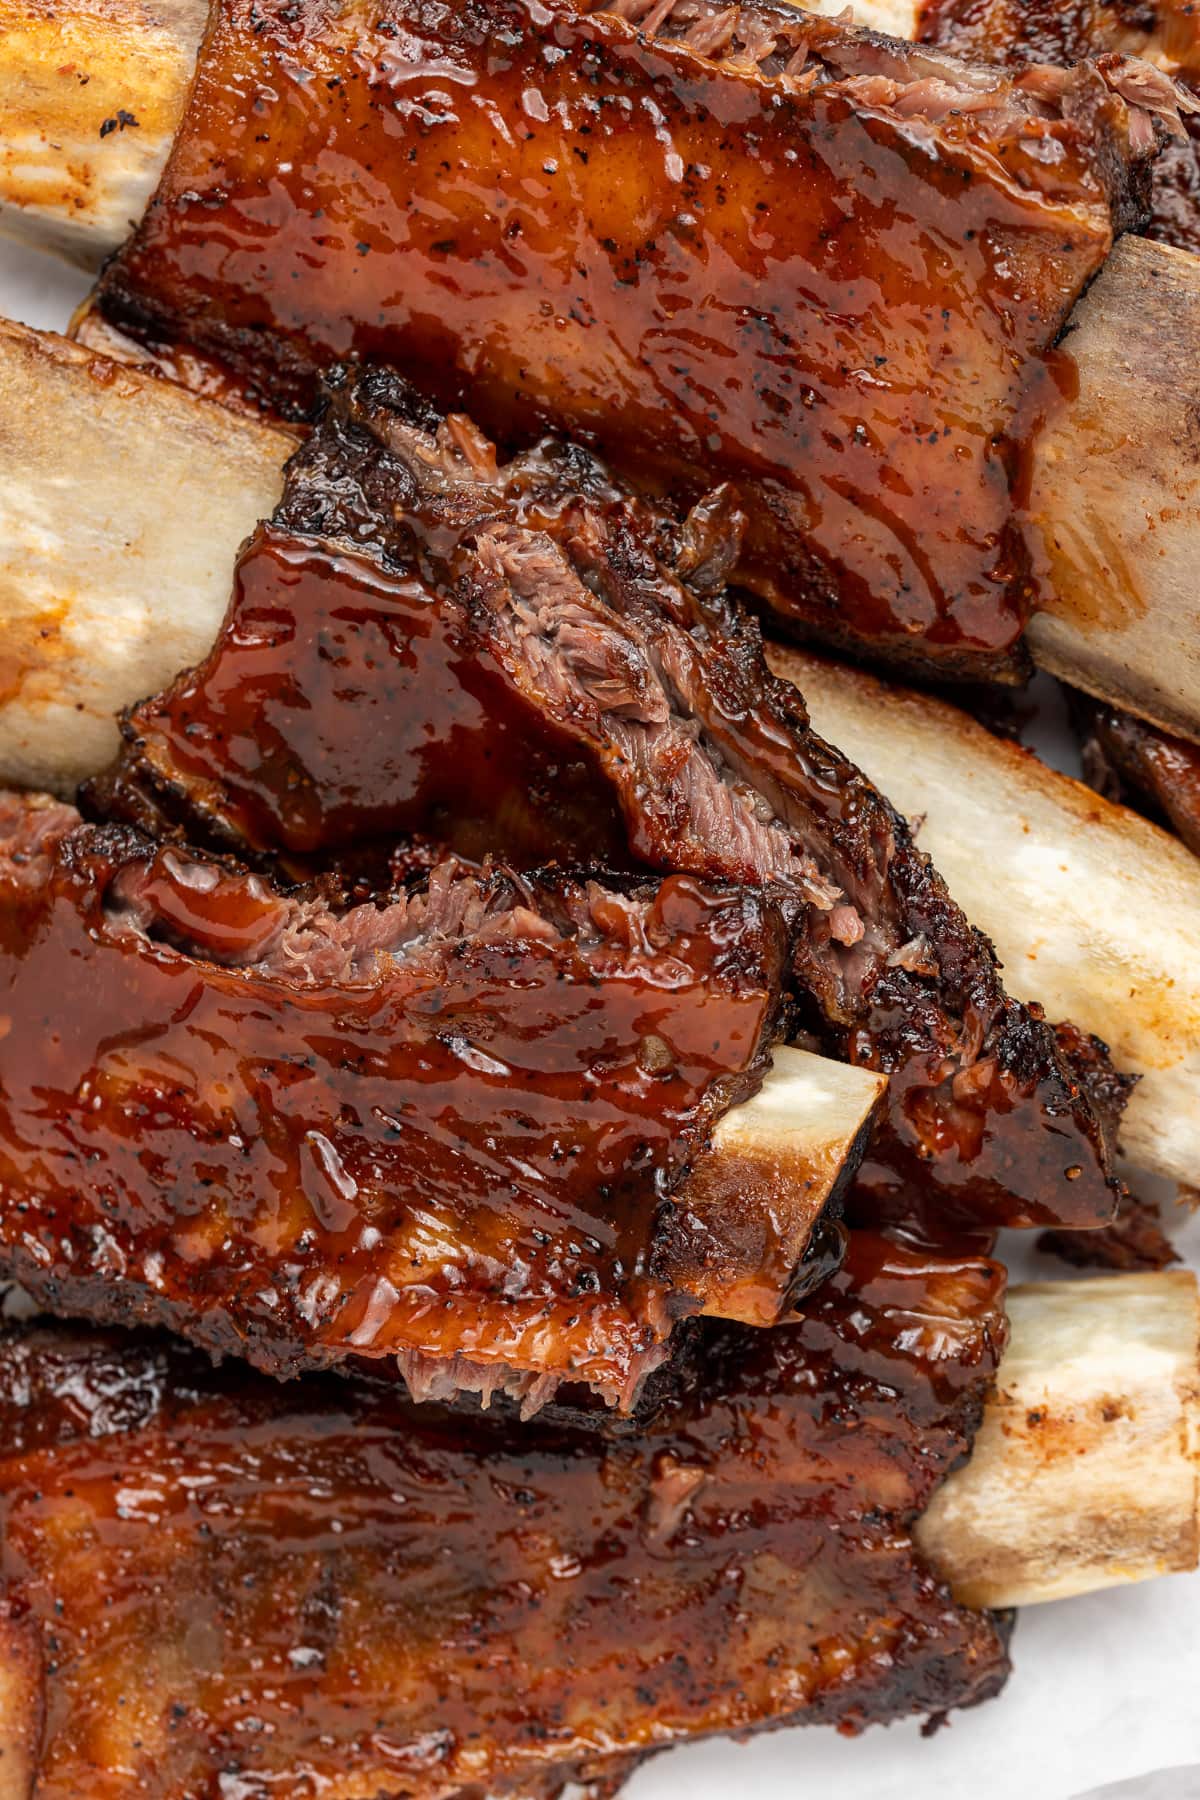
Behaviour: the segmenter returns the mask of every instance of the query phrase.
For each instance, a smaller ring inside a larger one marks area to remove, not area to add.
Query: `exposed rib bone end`
[[[1025,1605],[1196,1567],[1200,1550],[1198,1455],[1200,1448],[1200,1314],[1195,1277],[1176,1272],[1092,1281],[1029,1284],[1010,1294],[1011,1340],[970,1461],[939,1490],[916,1529],[922,1550],[963,1603],[990,1607]]]
[[[125,369],[56,337],[0,321],[0,610],[4,645],[0,663],[0,762],[10,778],[66,796],[115,754],[120,707],[164,684],[210,649],[228,600],[235,547],[277,500],[291,440],[142,373]]]
[[[183,108],[206,12],[205,0],[109,0],[103,4],[45,8],[14,0],[0,2],[0,228],[91,268],[121,243],[153,194]]]
[[[1069,1019],[1106,1041],[1118,1066],[1141,1075],[1121,1125],[1121,1147],[1136,1165],[1184,1182],[1194,1181],[1200,1147],[1200,860],[1158,828],[1048,767],[1029,751],[996,738],[959,709],[791,648],[768,646],[772,668],[801,687],[815,728],[849,755],[917,827],[918,843],[930,854],[964,912],[994,941],[1011,994],[1043,1001],[1052,1017]]]
[[[677,1284],[702,1293],[705,1314],[761,1325],[774,1323],[787,1303],[795,1275],[816,1222],[859,1165],[888,1082],[885,1075],[835,1062],[802,1050],[780,1046],[773,1052],[773,1065],[756,1096],[724,1114],[715,1129],[710,1150],[674,1199],[688,1222],[687,1243],[691,1253],[707,1239],[719,1248],[716,1259],[700,1271],[681,1266],[672,1272]]]
[[[1097,697],[1133,712],[1176,735],[1200,740],[1200,607],[1195,578],[1196,545],[1200,519],[1200,464],[1195,427],[1197,355],[1200,350],[1200,258],[1176,249],[1130,237],[1117,244],[1095,288],[1078,304],[1062,346],[1077,368],[1078,394],[1039,438],[1030,508],[1043,537],[1050,568],[1044,609],[1030,620],[1029,643],[1038,664]]]

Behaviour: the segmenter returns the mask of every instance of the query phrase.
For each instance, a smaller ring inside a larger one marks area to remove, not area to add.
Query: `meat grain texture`
[[[210,658],[127,716],[125,754],[91,792],[90,805],[153,829],[206,833],[218,845],[305,861],[413,833],[476,856],[485,848],[523,868],[564,857],[748,886],[775,900],[789,924],[791,993],[800,1028],[826,1052],[889,1074],[888,1111],[873,1142],[857,1201],[868,1220],[928,1213],[964,1226],[1107,1223],[1117,1199],[1106,1156],[1112,1127],[1090,1084],[1105,1058],[1079,1034],[1060,1040],[1039,1015],[1006,997],[990,946],[968,925],[899,817],[853,765],[811,731],[796,691],[769,673],[756,626],[724,590],[746,523],[729,489],[714,489],[680,524],[626,495],[588,453],[549,440],[506,463],[467,418],[441,419],[389,372],[340,376],[320,427],[292,462],[281,508],[244,550],[226,623]]]
[[[414,894],[339,911],[121,826],[82,825],[71,808],[10,795],[0,805],[0,993],[13,1029],[0,1046],[0,1268],[53,1310],[107,1320],[168,1324],[218,1354],[236,1353],[284,1376],[349,1358],[397,1359],[415,1393],[510,1390],[534,1410],[568,1376],[624,1406],[667,1351],[675,1322],[721,1300],[733,1269],[764,1282],[774,1268],[784,1306],[808,1237],[790,1238],[785,1195],[769,1218],[708,1218],[669,1198],[705,1151],[716,1119],[757,1084],[778,1020],[785,932],[769,901],[678,875],[624,893],[563,876],[540,881],[443,862]]]
[[[1038,63],[1067,67],[1083,58],[1119,53],[1145,60],[1180,84],[1184,91],[1183,128],[1166,144],[1153,166],[1149,210],[1136,227],[1151,238],[1193,252],[1200,252],[1200,106],[1188,107],[1186,95],[1200,101],[1200,17],[1190,0],[928,0],[920,12],[920,36],[955,53],[1014,68]]]

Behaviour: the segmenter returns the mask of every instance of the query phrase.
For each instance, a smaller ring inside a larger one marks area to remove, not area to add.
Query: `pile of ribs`
[[[0,789],[0,1278],[15,1300],[0,1342],[0,1794],[7,1800],[365,1800],[610,1795],[647,1755],[675,1741],[794,1724],[933,1719],[999,1691],[1012,1618],[951,1579],[921,1520],[970,1462],[1008,1344],[1000,1229],[1037,1230],[1067,1261],[1159,1270],[1174,1252],[1117,1164],[1122,1113],[1137,1080],[1091,1032],[1007,991],[999,961],[885,793],[811,724],[800,689],[771,670],[764,628],[957,683],[1027,676],[1024,627],[1048,580],[1026,510],[1033,447],[1072,389],[1060,332],[1122,231],[1163,217],[1161,154],[1180,158],[1188,96],[1119,41],[989,60],[945,9],[921,46],[771,3],[388,0],[373,13],[294,0],[216,0],[180,130],[149,211],[103,274],[82,334],[122,357],[292,434],[281,500],[238,551],[226,614],[209,653],[122,710],[114,757],[70,794]],[[1200,844],[1200,750],[1115,707],[1077,698],[1090,778]]]

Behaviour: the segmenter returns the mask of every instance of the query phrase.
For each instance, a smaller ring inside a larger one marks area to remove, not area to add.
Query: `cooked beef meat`
[[[316,1378],[284,1389],[233,1367],[213,1372],[185,1349],[163,1342],[33,1328],[0,1341],[0,1571],[7,1590],[0,1645],[10,1696],[0,1746],[28,1754],[38,1800],[190,1800],[193,1795],[341,1794],[367,1800],[554,1794],[569,1780],[615,1780],[656,1747],[709,1734],[828,1720],[844,1728],[971,1703],[997,1690],[1008,1668],[1000,1623],[959,1606],[915,1553],[909,1530],[943,1476],[965,1455],[1003,1341],[1002,1276],[995,1264],[941,1262],[865,1239],[804,1316],[772,1332],[710,1327],[704,1379],[682,1385],[643,1432],[620,1438],[410,1405],[379,1384]]]
[[[1124,1189],[1112,1224],[1100,1230],[1087,1232],[1049,1231],[1038,1237],[1038,1248],[1077,1267],[1100,1267],[1126,1271],[1162,1269],[1179,1259],[1164,1231],[1159,1206]],[[1137,1079],[1114,1072],[1103,1043],[1069,1025],[1056,1028],[1060,1044],[1083,1079],[1091,1100],[1110,1138],[1115,1141],[1125,1105]]]
[[[505,464],[467,420],[438,420],[388,371],[342,377],[320,427],[292,462],[282,505],[244,551],[226,624],[209,659],[127,718],[124,756],[90,794],[94,810],[163,827],[172,819],[222,842],[308,858],[383,834],[430,832],[469,856],[486,847],[518,866],[573,854],[758,886],[778,897],[791,918],[793,986],[804,1024],[827,1052],[890,1073],[890,1110],[871,1148],[872,1194],[890,1218],[919,1203],[968,1224],[1103,1226],[1114,1208],[1101,1123],[1078,1070],[1039,1015],[1005,996],[990,947],[965,921],[897,815],[853,766],[809,729],[799,694],[768,672],[756,626],[722,592],[742,522],[727,489],[715,490],[678,529],[620,492],[586,453],[548,443]]]
[[[1163,1227],[1161,1210],[1157,1203],[1125,1193],[1112,1225],[1102,1230],[1084,1233],[1056,1231],[1043,1233],[1038,1240],[1038,1248],[1056,1256],[1076,1267],[1096,1267],[1125,1272],[1163,1269],[1180,1260]]]
[[[275,408],[306,415],[320,369],[349,354],[396,363],[442,408],[467,408],[493,438],[530,443],[549,427],[594,445],[643,489],[694,499],[723,479],[737,483],[747,522],[737,573],[794,631],[952,673],[1021,667],[1020,631],[1038,585],[1019,510],[1031,439],[1057,402],[1050,346],[1120,229],[1143,211],[1155,145],[1175,116],[1170,85],[1111,58],[1070,73],[1038,67],[1013,77],[767,1],[724,9],[713,0],[622,0],[592,13],[568,0],[384,1],[369,14],[345,0],[226,0],[214,7],[189,105],[163,181],[141,227],[104,274],[101,303],[109,321],[151,343],[210,353]]]
[[[1072,695],[1072,709],[1083,743],[1083,770],[1088,783],[1106,797],[1131,805],[1174,832],[1189,848],[1200,856],[1200,746],[1170,735],[1114,707],[1094,701],[1083,695]]]
[[[1192,0],[926,0],[921,9],[920,37],[958,54],[1017,69],[1033,64],[1069,65],[1104,53],[1121,53],[1148,60],[1180,82],[1191,94],[1200,98],[1200,17]],[[1195,252],[1200,251],[1200,116],[1185,112],[1186,135],[1175,136],[1163,149],[1153,168],[1150,213],[1139,227],[1149,237]]]
[[[215,1352],[234,1351],[279,1374],[360,1357],[397,1357],[414,1391],[505,1388],[534,1408],[567,1376],[624,1405],[665,1352],[675,1319],[721,1303],[740,1262],[784,1304],[812,1221],[808,1193],[782,1190],[713,1215],[703,1185],[706,1145],[725,1108],[757,1087],[778,1019],[785,933],[774,907],[756,893],[714,889],[685,874],[620,890],[583,880],[441,866],[413,896],[336,913],[319,897],[284,896],[260,878],[146,839],[127,827],[82,825],[69,807],[8,795],[0,814],[0,1275],[21,1280],[46,1307],[95,1319],[168,1324]]]

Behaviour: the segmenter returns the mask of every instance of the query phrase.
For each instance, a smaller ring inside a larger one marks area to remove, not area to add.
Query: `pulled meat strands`
[[[546,445],[499,468],[493,447],[463,418],[439,422],[387,371],[345,377],[317,431],[293,461],[281,507],[243,552],[228,620],[209,659],[127,719],[127,752],[89,794],[89,808],[161,831],[170,821],[255,850],[328,854],[376,834],[425,833],[473,857],[487,847],[521,867],[573,856],[756,886],[779,897],[790,917],[793,981],[809,1027],[827,1051],[889,1075],[888,1105],[871,1150],[888,1214],[926,1195],[961,1223],[1103,1225],[1114,1210],[1100,1121],[1080,1073],[1042,1021],[1006,1000],[987,944],[971,930],[893,812],[847,760],[809,731],[798,698],[770,677],[755,628],[718,596],[737,551],[741,517],[725,489],[698,506],[678,533],[619,494],[583,452]]]
[[[615,1439],[561,1425],[411,1408],[379,1384],[314,1380],[283,1389],[234,1369],[213,1371],[177,1344],[31,1326],[0,1341],[0,1568],[9,1604],[0,1621],[0,1761],[14,1794],[48,1800],[176,1800],[209,1790],[218,1771],[264,1793],[315,1788],[364,1800],[440,1800],[448,1793],[553,1794],[567,1781],[615,1783],[663,1744],[808,1721],[849,1728],[972,1702],[997,1689],[1007,1669],[1001,1622],[962,1603],[1007,1606],[1195,1565],[1197,1301],[1191,1276],[1041,1286],[1012,1295],[1013,1343],[1000,1361],[1005,1327],[997,1265],[914,1254],[859,1234],[844,1272],[796,1319],[769,1333],[709,1326],[700,1359],[635,1430]]]
[[[1014,67],[1030,63],[1069,65],[1082,58],[1112,51],[1135,56],[1185,85],[1193,97],[1200,88],[1200,21],[1188,0],[1021,0],[927,0],[923,6],[901,8],[908,18],[899,35],[921,37],[962,55]],[[1200,157],[1194,135],[1177,139],[1166,147],[1154,167],[1151,215],[1141,228],[1154,238],[1193,252],[1200,250]]]
[[[1038,577],[1020,519],[1030,441],[1057,400],[1046,357],[1074,303],[1141,206],[1158,125],[1140,98],[1130,107],[1120,61],[1009,77],[777,5],[744,6],[731,16],[690,2],[629,21],[611,12],[493,0],[434,13],[411,0],[392,0],[365,25],[359,8],[231,0],[214,10],[190,99],[158,192],[136,236],[104,273],[100,303],[108,321],[146,341],[205,353],[286,412],[306,413],[321,369],[350,352],[395,363],[441,407],[469,410],[487,432],[533,440],[548,427],[593,443],[638,485],[696,498],[717,479],[738,483],[748,522],[738,573],[797,631],[956,672],[1011,668]],[[348,166],[374,172],[349,186]]]
[[[720,1115],[758,1085],[776,1024],[784,930],[768,903],[681,877],[623,892],[586,882],[439,866],[416,895],[335,915],[322,900],[283,899],[263,881],[172,848],[158,849],[127,828],[82,826],[70,808],[8,795],[0,861],[0,988],[8,1030],[0,1046],[0,1268],[51,1309],[106,1320],[165,1323],[215,1352],[235,1351],[282,1375],[355,1357],[395,1357],[416,1394],[507,1390],[533,1411],[568,1377],[624,1407],[666,1353],[676,1320],[703,1310],[773,1319],[795,1290],[837,1265],[839,1234],[809,1235],[847,1160],[854,1163],[882,1080],[799,1057],[816,1088],[815,1156],[807,1159],[797,1121],[731,1138],[724,1167]]]

